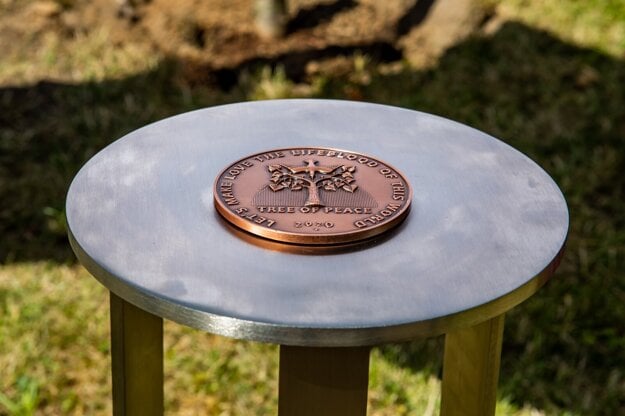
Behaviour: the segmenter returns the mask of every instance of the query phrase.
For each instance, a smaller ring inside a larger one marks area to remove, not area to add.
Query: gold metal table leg
[[[504,322],[504,314],[469,328],[460,329],[447,333],[445,340],[445,348],[442,389],[441,416],[490,416],[495,415],[496,395],[499,372]]]
[[[111,344],[113,395],[113,415],[120,416],[142,415],[149,416],[163,415],[163,319],[151,314],[125,301],[111,292],[110,296],[111,324]]]
[[[279,401],[279,416],[362,416],[366,415],[369,362],[370,347],[328,348],[296,347],[280,346]]]

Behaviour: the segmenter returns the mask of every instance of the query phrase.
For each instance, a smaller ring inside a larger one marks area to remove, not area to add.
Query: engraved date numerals
[[[301,222],[297,221],[293,223],[295,228],[303,229],[301,228],[311,229],[314,231],[319,231],[322,229],[330,229],[334,227],[336,225],[332,222],[317,222],[309,221]]]
[[[314,231],[319,231],[323,229],[327,229],[332,228],[334,227],[334,223],[329,221],[325,222],[307,221],[295,221],[294,225],[296,229],[297,228],[308,228],[313,230]]]

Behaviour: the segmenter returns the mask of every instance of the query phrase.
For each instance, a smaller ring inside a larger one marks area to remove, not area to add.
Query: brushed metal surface
[[[300,346],[352,346],[376,344],[438,334],[492,318],[531,296],[552,274],[560,259],[568,228],[568,212],[564,198],[555,183],[537,164],[506,144],[479,131],[444,118],[388,106],[332,100],[281,100],[235,104],[200,110],[165,119],[130,133],[98,153],[79,171],[69,190],[66,209],[70,241],[81,263],[112,292],[151,313],[207,331],[233,337]],[[398,168],[413,187],[411,212],[391,238],[338,254],[306,254],[274,251],[248,242],[232,233],[214,210],[212,188],[214,179],[227,163],[264,150],[297,146],[341,147],[377,156]]]

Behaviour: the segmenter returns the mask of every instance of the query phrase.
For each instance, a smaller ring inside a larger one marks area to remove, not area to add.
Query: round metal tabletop
[[[371,345],[439,334],[459,326],[470,325],[502,313],[532,295],[548,279],[559,262],[568,229],[568,210],[561,192],[549,176],[531,160],[503,142],[470,127],[439,117],[389,106],[330,100],[280,100],[234,104],[194,111],[156,122],[117,140],[93,157],[77,174],[68,192],[66,211],[71,243],[81,263],[112,292],[149,312],[200,329],[227,336],[290,345],[325,346]],[[253,153],[292,147],[320,147],[346,149],[384,159],[402,172],[413,188],[411,212],[396,230],[364,245],[337,252],[284,251],[254,243],[243,233],[237,233],[217,214],[213,202],[213,184],[217,175],[229,164]]]

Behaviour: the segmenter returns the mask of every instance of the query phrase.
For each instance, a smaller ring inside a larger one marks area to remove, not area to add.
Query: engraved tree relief
[[[334,192],[341,189],[352,194],[358,186],[354,184],[355,180],[352,174],[356,171],[356,166],[347,166],[329,167],[317,166],[318,161],[311,160],[304,160],[306,166],[294,167],[278,164],[268,166],[268,169],[271,174],[271,182],[268,187],[273,191],[276,192],[286,189],[293,191],[302,191],[305,187],[308,191],[308,196],[304,206],[324,206],[320,199],[318,189],[322,188],[326,191]]]

